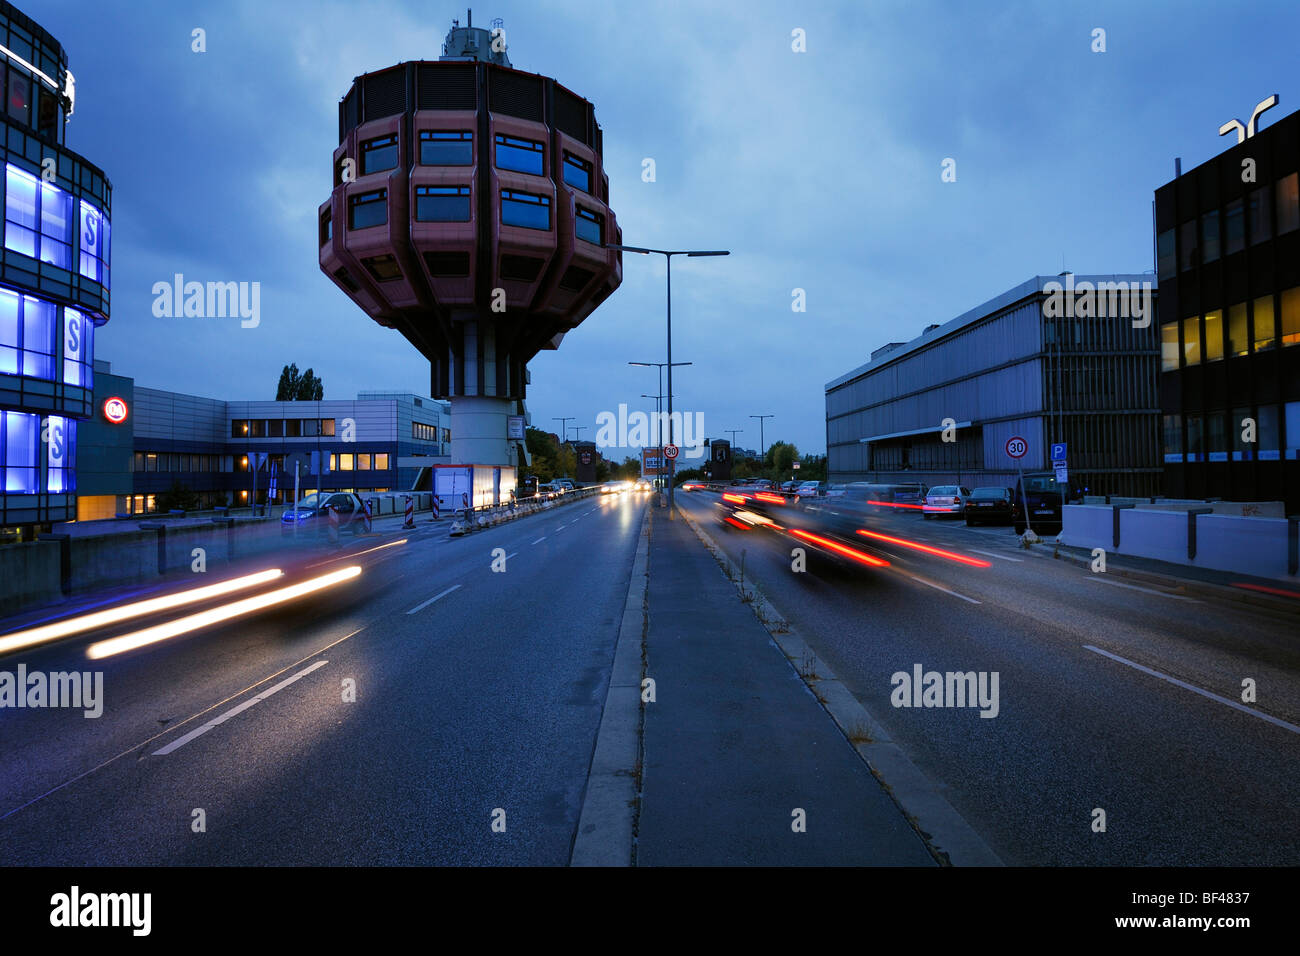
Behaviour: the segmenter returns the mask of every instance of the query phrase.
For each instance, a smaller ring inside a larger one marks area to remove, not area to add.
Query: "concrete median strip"
[[[825,661],[770,604],[751,579],[736,587],[744,588],[754,612],[801,679],[818,700],[941,864],[960,866],[1002,866],[1000,858],[941,794],[939,786],[922,772],[842,682],[833,675]],[[740,570],[693,517],[678,507],[678,511],[733,581],[741,582]],[[817,678],[804,677],[794,662],[816,657]]]
[[[650,513],[647,509],[643,522],[618,637],[611,675],[570,860],[571,866],[634,866],[641,764],[642,724],[641,684],[644,664]]]

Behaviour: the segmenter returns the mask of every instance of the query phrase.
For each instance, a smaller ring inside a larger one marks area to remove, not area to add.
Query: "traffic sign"
[[[1053,443],[1051,447],[1051,459],[1053,463],[1064,462],[1067,460],[1067,443]]]
[[[666,459],[675,460],[679,455],[679,447],[674,444],[666,444],[663,448],[663,455]]]
[[[797,460],[792,463],[793,469],[797,470],[801,468],[801,463]]]
[[[1023,437],[1017,436],[1013,436],[1007,440],[1005,447],[1006,454],[1013,459],[1020,459],[1028,452],[1028,443]]]
[[[1057,463],[1055,466],[1055,479],[1058,484],[1064,484],[1068,483],[1068,471],[1066,465],[1063,463]]]

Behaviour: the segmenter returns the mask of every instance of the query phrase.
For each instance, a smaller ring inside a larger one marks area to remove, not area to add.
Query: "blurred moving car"
[[[965,521],[968,526],[993,522],[1002,524],[1011,523],[1013,515],[1013,495],[1011,489],[998,486],[975,487],[968,497],[965,506]]]
[[[601,495],[610,494],[617,494],[628,490],[630,483],[626,481],[610,481],[601,485],[599,491]]]
[[[786,493],[794,493],[800,484],[799,480],[790,480],[780,484],[779,490]]]
[[[939,515],[954,515],[959,517],[963,516],[966,501],[971,495],[971,490],[963,486],[949,485],[931,487],[926,494],[923,505],[923,516],[927,519]]]
[[[708,487],[704,482],[696,480],[689,480],[681,485],[681,489],[688,492],[693,491],[704,490]]]
[[[651,481],[643,477],[638,479],[637,479],[633,487],[633,491],[637,493],[646,493],[654,491]]]
[[[1035,532],[1044,531],[1060,532],[1062,527],[1062,509],[1068,489],[1056,481],[1054,472],[1025,473],[1015,486],[1013,505],[1014,528],[1017,534],[1024,534],[1027,526],[1026,515],[1028,516],[1028,524]]]
[[[575,491],[575,485],[570,479],[561,479],[553,479],[551,483],[554,488],[562,493]]]
[[[822,488],[823,483],[819,480],[810,480],[799,483],[795,490],[796,495],[800,497],[805,497],[818,496],[823,493]]]
[[[284,535],[293,534],[295,528],[314,534],[327,532],[330,524],[329,513],[331,508],[337,512],[339,530],[359,534],[364,531],[364,506],[356,494],[341,492],[313,492],[306,495],[297,503],[286,508],[281,517],[281,530]]]

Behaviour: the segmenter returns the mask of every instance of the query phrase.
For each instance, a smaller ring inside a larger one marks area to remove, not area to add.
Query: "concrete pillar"
[[[511,399],[464,396],[452,396],[451,401],[451,458],[455,463],[494,465],[514,465],[507,438],[507,422],[513,403]]]

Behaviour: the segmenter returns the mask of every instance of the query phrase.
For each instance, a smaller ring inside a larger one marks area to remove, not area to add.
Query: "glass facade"
[[[426,130],[420,132],[420,163],[424,165],[445,166],[468,166],[473,164],[473,140],[472,133],[465,131],[432,131]]]
[[[362,193],[351,197],[349,201],[349,229],[360,229],[387,224],[387,189],[382,189]]]
[[[537,175],[544,175],[544,156],[543,143],[497,134],[495,138],[496,148],[496,164],[498,168]]]
[[[418,186],[416,190],[416,206],[415,217],[417,221],[448,222],[461,222],[470,220],[470,188],[466,186]]]
[[[541,230],[550,230],[550,198],[512,190],[503,190],[501,194],[501,224]]]

